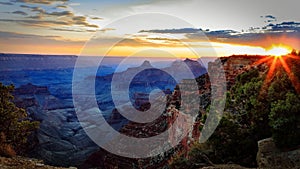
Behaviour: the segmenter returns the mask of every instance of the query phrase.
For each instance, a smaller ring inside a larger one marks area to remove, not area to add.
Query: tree
[[[211,161],[215,163],[226,163],[231,162],[249,167],[256,167],[257,141],[272,136],[277,146],[284,149],[297,148],[300,144],[300,86],[299,82],[300,76],[300,59],[288,58],[283,58],[286,62],[286,68],[282,65],[278,64],[272,76],[266,79],[269,70],[253,67],[252,69],[237,76],[234,86],[227,92],[226,105],[225,111],[221,120],[218,126],[213,134],[206,143],[212,152],[206,153]],[[187,165],[188,167],[193,166],[192,158],[188,160],[180,158],[176,162],[182,166]],[[206,151],[207,149],[204,148],[200,149],[193,149],[189,152],[195,157],[199,157],[199,153]],[[205,124],[206,115],[200,120]],[[202,130],[202,126],[198,129]],[[209,112],[210,105],[207,112]]]
[[[300,109],[300,96],[290,92],[285,95],[285,99],[275,101],[272,103],[271,112],[269,116],[270,120],[270,125],[272,128],[272,135],[276,144],[279,148],[291,148],[299,146],[300,142],[300,117],[299,113]]]
[[[286,72],[284,68],[278,67],[275,72],[274,76],[270,79],[269,83],[265,83],[265,76],[267,71],[259,73],[256,69],[251,70],[240,75],[236,78],[236,82],[227,95],[226,112],[212,137],[207,141],[211,145],[214,152],[212,158],[213,162],[222,163],[232,162],[251,167],[255,167],[257,148],[257,141],[272,136],[275,142],[278,147],[287,149],[299,146],[300,142],[300,96],[297,92],[297,83],[292,83],[293,77],[298,83],[300,68],[300,61],[291,61],[287,60],[287,65],[291,68],[291,72]]]
[[[27,139],[30,134],[35,130],[38,128],[39,123],[30,121],[27,117],[27,114],[24,109],[19,108],[12,102],[14,98],[13,97],[11,93],[14,89],[14,85],[4,86],[1,82],[0,84],[0,131],[1,137],[0,142],[3,144],[0,144],[1,145],[5,145],[6,147],[10,147],[19,154],[24,153],[26,142],[27,144]],[[0,154],[7,155],[7,152],[0,152]],[[2,151],[6,151],[4,150],[7,149],[2,147]]]

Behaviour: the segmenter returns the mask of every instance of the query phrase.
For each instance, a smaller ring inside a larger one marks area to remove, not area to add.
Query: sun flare
[[[288,54],[292,51],[291,50],[289,47],[281,46],[271,46],[273,47],[268,50],[266,50],[267,55],[275,56],[279,57],[277,56],[283,56]]]
[[[285,46],[274,46],[274,45],[268,50],[266,50],[267,56],[264,57],[255,62],[254,65],[260,65],[264,63],[268,65],[269,67],[269,71],[268,69],[267,75],[264,81],[261,92],[263,92],[269,85],[276,73],[276,71],[277,71],[281,70],[278,68],[282,67],[291,81],[292,84],[297,92],[300,93],[300,89],[299,80],[292,72],[290,65],[289,63],[288,65],[288,60],[293,59],[300,60],[300,58],[298,55],[298,51],[295,53],[291,47]]]

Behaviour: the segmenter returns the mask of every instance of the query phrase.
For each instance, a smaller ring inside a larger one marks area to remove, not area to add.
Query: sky
[[[220,0],[83,0],[0,0],[0,52],[5,53],[56,54],[60,55],[119,56],[130,56],[171,57],[192,58],[202,56],[226,56],[234,54],[266,54],[275,47],[287,49],[300,49],[300,14],[298,0]]]

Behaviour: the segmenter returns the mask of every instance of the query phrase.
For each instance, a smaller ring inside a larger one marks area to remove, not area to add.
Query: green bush
[[[215,132],[207,142],[212,146],[214,153],[210,154],[210,158],[217,163],[226,163],[231,162],[254,168],[256,164],[257,141],[272,136],[276,144],[280,148],[292,148],[300,145],[300,96],[296,91],[290,79],[290,77],[283,68],[279,67],[274,75],[267,84],[265,78],[266,74],[259,74],[256,69],[244,73],[238,76],[235,84],[227,94],[226,112]],[[293,66],[292,72],[299,72],[300,65],[298,62],[298,66]]]
[[[300,146],[300,59],[284,59],[290,69],[290,72],[278,64],[274,72],[273,76],[267,76],[268,70],[263,70],[253,69],[237,76],[235,85],[227,93],[225,112],[216,130],[206,143],[211,151],[207,154],[210,160],[215,163],[234,163],[249,167],[256,167],[257,142],[258,141],[272,136],[278,148],[287,149],[294,148]],[[197,162],[196,158],[187,159],[179,158],[176,162],[182,166],[186,165],[186,168],[193,166],[193,160]],[[206,148],[199,149],[194,147],[191,151],[195,158],[198,154],[207,150]],[[203,115],[200,122],[205,123],[207,115]],[[211,104],[207,109],[207,113],[211,107]],[[202,130],[202,126],[198,128]]]
[[[286,94],[286,98],[285,100],[281,100],[275,101],[272,105],[271,112],[269,116],[270,118],[270,125],[272,128],[272,132],[274,140],[276,144],[279,148],[292,148],[297,146],[300,145],[300,100],[299,96],[294,94],[295,93],[288,93]]]

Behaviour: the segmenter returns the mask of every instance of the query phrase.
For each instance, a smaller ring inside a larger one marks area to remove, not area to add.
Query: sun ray
[[[271,82],[276,68],[277,62],[277,57],[270,57],[268,57],[272,59],[273,58],[273,60],[271,64],[270,68],[265,79],[263,83],[260,91],[259,96],[263,96],[264,91],[268,92],[267,91],[268,87],[270,83]]]
[[[299,82],[297,78],[291,70],[283,57],[279,57],[279,61],[280,60],[282,66],[286,72],[292,84],[295,88],[295,90],[298,92],[296,93],[300,93],[300,91]]]
[[[291,59],[300,60],[300,58],[296,52],[296,55],[293,53],[291,48],[286,46],[281,45],[277,46],[273,45],[272,46],[269,50],[266,50],[266,54],[269,55],[264,58],[260,59],[252,64],[255,65],[260,65],[264,63],[268,64],[269,65],[269,69],[266,76],[261,88],[259,96],[263,96],[262,95],[267,93],[268,88],[274,77],[276,70],[280,70],[278,69],[281,65],[286,73],[295,89],[297,93],[300,93],[300,85],[299,80],[291,70],[288,63],[287,64],[287,59]]]
[[[264,58],[259,60],[253,63],[252,65],[259,65],[268,61],[273,58],[269,57],[266,57]]]
[[[300,60],[300,57],[299,56],[295,56],[290,54],[291,55],[286,56],[297,60]]]
[[[275,71],[277,62],[277,57],[274,57],[271,65],[266,78],[266,83],[269,83],[271,81]]]
[[[286,60],[282,57],[278,57],[281,63],[281,64],[285,70],[288,74],[291,74],[291,71],[289,67],[285,61]]]

